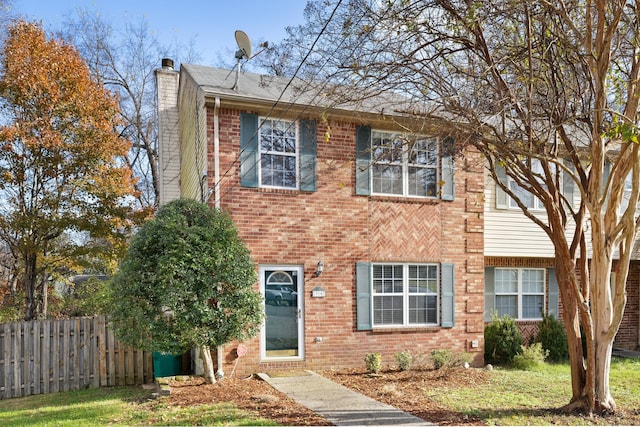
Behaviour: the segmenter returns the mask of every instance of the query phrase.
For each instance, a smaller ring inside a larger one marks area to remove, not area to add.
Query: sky
[[[220,57],[227,62],[234,62],[233,54],[237,49],[234,34],[236,30],[243,30],[250,38],[255,52],[258,48],[257,44],[264,41],[276,42],[281,40],[286,36],[285,27],[304,23],[303,12],[307,0],[127,0],[12,0],[14,12],[30,20],[42,21],[45,30],[52,31],[60,29],[65,17],[80,7],[98,11],[114,26],[119,22],[138,22],[142,17],[147,20],[150,30],[155,31],[162,45],[178,44],[187,45],[193,38],[195,46],[202,58],[201,65],[219,65]]]

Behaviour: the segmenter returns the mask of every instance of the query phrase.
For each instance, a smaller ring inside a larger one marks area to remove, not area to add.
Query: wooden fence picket
[[[129,348],[116,340],[105,316],[100,317],[4,323],[0,325],[0,399],[114,385],[138,385],[153,382],[153,369],[152,353]]]

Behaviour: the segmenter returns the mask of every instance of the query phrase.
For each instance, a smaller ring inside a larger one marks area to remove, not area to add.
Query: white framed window
[[[372,267],[371,282],[372,289],[373,327],[427,326],[438,325],[439,319],[439,264],[381,264],[373,263]]]
[[[399,133],[372,131],[371,136],[372,163],[371,168],[371,186],[373,194],[379,194],[418,197],[438,197],[439,155],[439,140],[435,137],[419,137],[413,140],[409,140]]]
[[[545,306],[545,270],[536,268],[496,268],[494,280],[495,292],[495,309],[499,317],[507,315],[514,319],[523,320],[537,320],[542,318],[542,314]]]
[[[519,186],[510,176],[508,179],[508,184],[510,188],[517,196],[520,201],[524,204],[527,209],[532,210],[544,210],[544,207],[538,198],[533,196],[533,194]],[[513,198],[509,197],[509,207],[513,209],[520,209],[516,202]]]
[[[507,177],[508,186],[517,196],[520,201],[530,210],[536,210],[543,211],[545,209],[541,201],[527,190],[519,186],[511,177]],[[532,159],[531,166],[533,173],[542,175],[543,171],[539,160],[536,159]],[[509,207],[515,209],[519,209],[519,207],[513,198],[509,197]],[[553,164],[549,165],[553,168]]]
[[[259,152],[260,158],[259,169],[260,187],[299,189],[299,134],[297,122],[278,119],[271,119],[261,118],[259,129]]]

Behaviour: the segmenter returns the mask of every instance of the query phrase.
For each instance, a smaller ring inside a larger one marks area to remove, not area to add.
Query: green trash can
[[[153,360],[154,378],[159,378],[173,376],[181,374],[182,354],[167,354],[159,352],[153,352]]]

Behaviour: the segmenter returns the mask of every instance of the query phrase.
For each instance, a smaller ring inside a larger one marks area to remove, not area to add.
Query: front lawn
[[[441,372],[430,369],[419,368],[404,372],[393,369],[386,369],[376,376],[368,375],[365,368],[353,370],[323,372],[324,375],[355,390],[439,425],[613,425],[640,425],[640,359],[617,360],[613,359],[610,386],[619,409],[617,416],[607,418],[564,415],[557,410],[569,402],[571,395],[570,372],[568,364],[554,365],[546,364],[537,370],[525,371],[498,368],[493,370],[455,368],[445,375]]]
[[[167,404],[167,398],[151,399],[151,392],[137,387],[111,387],[105,388],[24,397],[0,401],[0,426],[67,426],[71,427],[86,426],[181,425],[276,425],[275,422],[255,417],[237,409],[234,405],[221,403],[188,407],[177,407]]]

